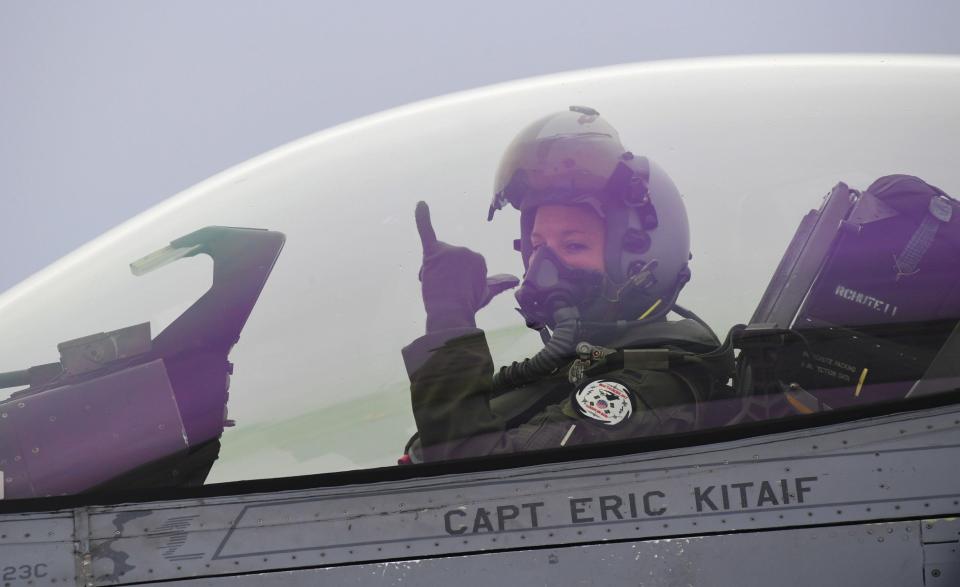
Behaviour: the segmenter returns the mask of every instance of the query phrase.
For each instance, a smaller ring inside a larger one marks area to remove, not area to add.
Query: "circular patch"
[[[612,427],[624,423],[633,415],[634,401],[632,392],[623,384],[607,380],[596,380],[587,383],[575,392],[573,398],[573,403],[580,414],[590,419]]]

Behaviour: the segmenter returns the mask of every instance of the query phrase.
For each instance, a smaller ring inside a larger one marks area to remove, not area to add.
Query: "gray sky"
[[[497,82],[574,69],[655,59],[756,53],[841,52],[960,53],[960,3],[955,1],[799,0],[793,2],[681,0],[603,2],[565,1],[402,2],[212,1],[179,0],[92,2],[0,1],[0,249],[6,252],[0,271],[0,292],[109,228],[206,177],[278,145],[344,121],[420,99]]]

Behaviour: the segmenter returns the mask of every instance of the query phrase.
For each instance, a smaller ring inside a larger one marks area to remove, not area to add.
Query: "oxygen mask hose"
[[[574,305],[561,305],[553,312],[554,328],[552,334],[545,344],[534,356],[501,368],[493,377],[493,393],[501,393],[522,385],[533,382],[552,374],[576,356],[576,343],[580,329],[579,312]]]

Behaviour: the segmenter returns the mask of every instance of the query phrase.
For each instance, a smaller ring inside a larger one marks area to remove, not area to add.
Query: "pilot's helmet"
[[[689,277],[689,227],[684,205],[675,184],[663,170],[647,157],[636,155],[624,148],[617,132],[590,107],[570,106],[569,110],[548,115],[524,128],[511,143],[502,158],[496,176],[494,194],[488,218],[508,204],[521,211],[521,233],[517,248],[521,252],[528,274],[532,254],[531,233],[537,207],[547,204],[587,205],[596,211],[605,223],[606,239],[604,248],[605,284],[597,294],[606,300],[606,307],[599,313],[610,319],[658,318],[669,311]],[[610,304],[617,306],[611,314]]]

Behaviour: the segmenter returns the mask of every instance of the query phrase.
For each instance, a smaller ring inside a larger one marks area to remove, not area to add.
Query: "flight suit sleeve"
[[[414,341],[402,351],[410,382],[412,409],[419,433],[425,462],[489,453],[487,443],[501,433],[505,424],[490,411],[489,398],[492,385],[493,364],[483,331],[475,328],[445,330],[431,333]]]

